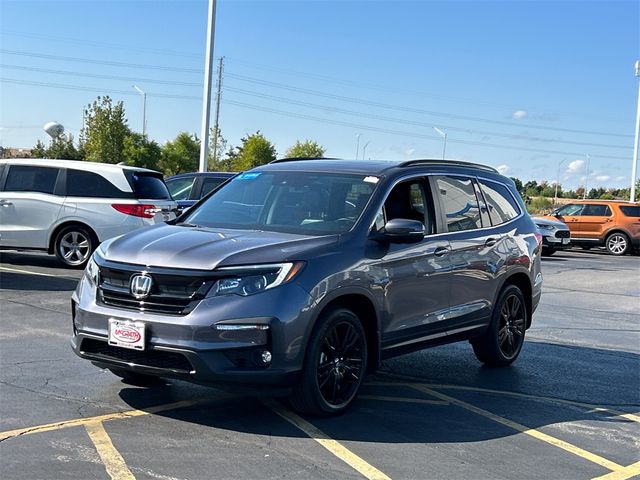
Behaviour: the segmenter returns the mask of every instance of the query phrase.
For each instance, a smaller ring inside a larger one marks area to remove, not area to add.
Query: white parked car
[[[81,161],[38,159],[10,159],[0,161],[0,249],[39,250],[54,254],[67,266],[83,267],[99,243],[109,238],[123,234],[139,228],[175,218],[176,203],[168,192],[161,173],[146,169],[117,165]]]

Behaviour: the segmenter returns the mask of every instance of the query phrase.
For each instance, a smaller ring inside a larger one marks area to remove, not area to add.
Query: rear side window
[[[161,199],[171,199],[171,196],[164,182],[161,177],[153,174],[138,172],[128,172],[127,177],[129,178],[134,194],[137,199],[152,199],[156,200]]]
[[[170,192],[174,200],[185,200],[189,199],[195,177],[189,177],[185,178],[181,178],[169,180],[165,183]]]
[[[499,183],[482,179],[478,179],[487,204],[491,221],[494,226],[505,223],[518,216],[520,210],[515,200],[506,186]]]
[[[133,198],[132,193],[122,191],[105,178],[96,173],[72,169],[68,169],[66,180],[66,195],[72,197],[112,198]]]
[[[5,191],[22,192],[37,192],[53,194],[59,170],[58,168],[31,166],[24,166],[10,165],[5,185]]]
[[[640,217],[640,206],[635,206],[628,205],[624,206],[620,206],[620,209],[625,216],[632,217]]]
[[[228,179],[222,178],[203,178],[201,197],[205,196],[221,184]]]
[[[581,214],[583,216],[611,216],[611,211],[608,205],[596,204],[586,204]]]
[[[474,189],[473,180],[469,178],[441,176],[435,179],[439,193],[440,199],[446,218],[447,227],[449,232],[477,229],[482,227],[480,211],[478,201]]]

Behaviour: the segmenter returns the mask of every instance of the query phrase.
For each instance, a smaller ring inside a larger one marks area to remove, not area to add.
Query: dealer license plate
[[[145,342],[145,325],[141,322],[134,322],[130,320],[113,319],[109,319],[109,331],[108,344],[124,348],[140,350],[144,350]]]
[[[567,245],[569,243],[569,239],[565,238],[563,238],[561,243],[563,244],[561,245]]]

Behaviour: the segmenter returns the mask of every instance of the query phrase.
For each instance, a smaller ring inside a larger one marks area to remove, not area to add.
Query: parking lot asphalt
[[[535,479],[622,479],[640,477],[640,257],[615,257],[596,251],[567,251],[543,259],[544,293],[519,360],[509,368],[493,369],[480,366],[467,343],[438,347],[386,361],[378,373],[369,377],[352,409],[342,417],[321,419],[297,416],[282,401],[207,388],[172,380],[145,387],[133,386],[77,357],[70,350],[70,296],[82,272],[61,268],[53,257],[13,252],[0,253],[0,478],[5,479],[248,479],[303,478],[334,479],[382,478],[405,479]]]

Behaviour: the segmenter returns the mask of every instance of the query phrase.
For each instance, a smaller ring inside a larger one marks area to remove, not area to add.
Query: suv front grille
[[[157,270],[145,270],[146,274],[152,278],[151,292],[145,299],[137,299],[132,296],[129,289],[129,283],[132,276],[136,274],[141,274],[142,270],[133,266],[112,267],[99,265],[100,270],[97,302],[103,305],[130,310],[171,315],[186,315],[204,298],[216,279],[215,275],[207,272],[196,272],[187,275]]]
[[[564,230],[560,230],[555,233],[555,237],[558,238],[570,238],[570,231]]]
[[[149,350],[141,351],[111,346],[106,342],[87,338],[82,341],[81,350],[82,352],[96,359],[113,360],[144,366],[188,373],[194,370],[187,357],[179,353],[156,350]]]

